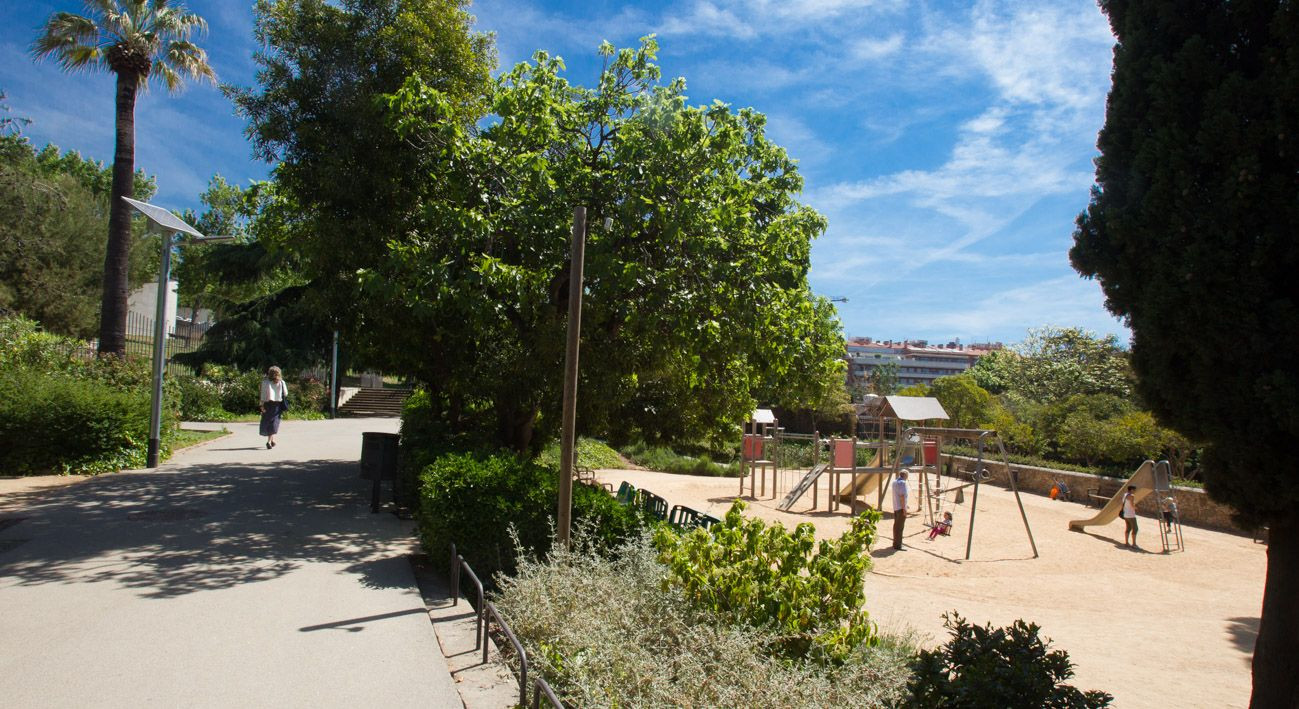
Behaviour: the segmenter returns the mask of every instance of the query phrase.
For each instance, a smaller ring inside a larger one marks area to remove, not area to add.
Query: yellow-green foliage
[[[873,644],[877,635],[864,607],[864,575],[871,565],[869,551],[880,515],[872,509],[852,519],[849,530],[838,540],[815,541],[813,524],[803,523],[788,532],[781,524],[743,518],[744,502],[736,501],[721,524],[680,534],[662,526],[654,538],[670,576],[663,583],[679,587],[689,601],[727,623],[740,623],[778,631],[777,649],[786,656],[824,661],[840,661],[861,644]]]

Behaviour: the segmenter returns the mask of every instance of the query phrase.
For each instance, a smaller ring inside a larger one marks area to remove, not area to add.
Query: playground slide
[[[821,474],[829,468],[829,463],[819,463],[814,467],[802,478],[797,486],[789,492],[783,500],[778,504],[777,509],[782,511],[786,511],[814,485]]]
[[[892,469],[859,469],[856,475],[856,487],[854,488],[852,478],[854,474],[846,472],[840,474],[849,479],[839,492],[840,502],[850,503],[854,496],[866,498],[872,495],[877,495],[881,481],[886,481],[892,474]]]
[[[1135,486],[1134,501],[1139,502],[1153,491],[1155,486],[1154,465],[1151,461],[1145,461],[1135,472],[1120,489],[1098,513],[1090,519],[1069,521],[1069,530],[1078,530],[1084,527],[1107,524],[1118,518],[1121,512],[1123,494],[1129,486]]]

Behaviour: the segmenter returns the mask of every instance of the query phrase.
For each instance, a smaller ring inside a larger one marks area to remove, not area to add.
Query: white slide
[[[1118,518],[1121,512],[1123,494],[1129,486],[1135,486],[1134,503],[1138,503],[1145,497],[1154,491],[1155,486],[1154,463],[1150,461],[1145,461],[1100,511],[1090,519],[1069,521],[1069,530],[1079,530],[1084,527],[1107,524]]]

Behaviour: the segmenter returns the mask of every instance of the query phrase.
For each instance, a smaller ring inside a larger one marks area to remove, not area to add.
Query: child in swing
[[[950,534],[953,521],[952,512],[948,511],[943,513],[943,519],[932,528],[928,538],[933,541],[940,533],[945,536]]]

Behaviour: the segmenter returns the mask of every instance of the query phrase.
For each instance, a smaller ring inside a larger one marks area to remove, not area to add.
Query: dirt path
[[[971,561],[964,561],[972,496],[967,493],[964,504],[954,506],[954,534],[931,541],[919,515],[908,519],[904,551],[895,553],[889,546],[891,523],[886,516],[873,552],[875,568],[867,580],[867,605],[872,616],[885,630],[916,630],[930,646],[947,640],[940,614],[954,609],[974,623],[1004,625],[1018,618],[1037,623],[1056,649],[1067,650],[1076,667],[1075,687],[1106,690],[1115,696],[1115,707],[1211,706],[1247,707],[1251,688],[1250,664],[1266,570],[1266,547],[1239,536],[1185,526],[1185,553],[1163,554],[1156,520],[1140,518],[1140,552],[1122,548],[1122,521],[1076,533],[1068,530],[1068,520],[1089,518],[1095,510],[1079,504],[1023,494],[1022,499],[1040,557],[1035,558],[1011,492],[987,484],[980,489]],[[623,480],[662,496],[672,505],[681,504],[721,517],[739,492],[738,479],[684,476],[644,471],[604,470],[599,476],[616,487]],[[838,536],[847,527],[846,507],[835,513],[826,512],[827,485],[820,483],[819,509],[812,511],[810,492],[787,513],[774,509],[778,500],[748,498],[750,514],[791,526],[803,521],[815,524],[818,537]],[[782,480],[781,496],[796,480],[791,473]]]

